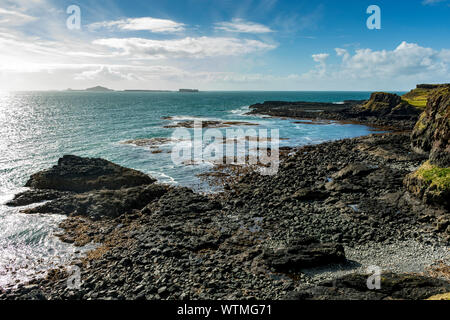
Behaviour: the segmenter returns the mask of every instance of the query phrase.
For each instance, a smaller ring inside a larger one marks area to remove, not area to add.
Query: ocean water
[[[370,134],[370,129],[360,125],[331,123],[326,125],[300,124],[290,120],[245,115],[249,105],[267,100],[340,102],[351,99],[367,99],[371,92],[212,92],[188,93],[115,92],[105,93],[77,92],[18,92],[14,93],[0,93],[0,289],[28,279],[37,273],[42,274],[51,266],[70,259],[84,251],[61,242],[53,235],[58,232],[57,224],[65,217],[52,215],[27,215],[20,213],[21,208],[10,208],[3,205],[16,193],[25,189],[22,187],[31,174],[54,165],[60,157],[66,154],[104,158],[124,166],[140,170],[157,178],[160,182],[191,187],[201,191],[208,191],[195,174],[208,169],[208,164],[198,166],[174,165],[168,152],[172,147],[170,140],[159,147],[164,152],[154,153],[151,149],[122,143],[130,139],[170,137],[174,130],[163,126],[184,120],[209,120],[244,121],[260,124],[255,128],[280,129],[281,146],[295,146]]]

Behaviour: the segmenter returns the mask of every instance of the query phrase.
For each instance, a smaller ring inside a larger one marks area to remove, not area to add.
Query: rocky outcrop
[[[450,146],[449,142],[450,136],[450,87],[444,87],[444,88],[437,90],[429,99],[425,110],[416,124],[411,137],[411,143],[414,150],[420,153],[430,153],[430,164],[442,167],[450,167]]]
[[[427,106],[416,125],[411,136],[411,143],[413,150],[419,153],[429,155],[429,161],[425,162],[418,170],[410,174],[405,178],[404,183],[408,190],[426,203],[442,206],[446,208],[450,208],[450,146],[449,142],[450,136],[450,87],[444,86],[434,92],[428,100]]]
[[[395,119],[407,119],[416,118],[420,113],[420,111],[414,107],[410,105],[399,96],[395,94],[380,92],[376,92],[371,95],[369,100],[363,106],[359,108],[360,111],[369,115],[380,117],[385,117]]]
[[[154,183],[156,180],[141,172],[120,166],[106,160],[97,158],[86,158],[70,155],[66,155],[59,160],[57,165],[48,170],[42,171],[31,176],[25,186],[35,189],[49,189],[61,191],[70,191],[79,193],[103,189],[114,190],[122,188],[127,188]]]
[[[103,159],[85,158],[67,155],[60,159],[53,168],[33,174],[25,186],[32,188],[18,195],[6,205],[13,206],[23,206],[41,202],[48,201],[42,205],[21,211],[25,213],[38,213],[61,214],[71,216],[84,216],[96,220],[103,218],[114,218],[126,213],[142,209],[152,201],[166,193],[169,187],[153,184],[156,180],[136,170],[125,168]]]
[[[356,274],[351,274],[333,281],[325,281],[315,286],[311,286],[288,294],[286,300],[405,300],[423,300],[440,294],[444,294],[450,292],[450,283],[442,280],[411,274],[400,274],[386,273],[381,275],[380,289],[369,289],[367,285],[368,279],[370,275]]]
[[[377,92],[372,94],[368,101],[355,101],[353,100],[345,101],[341,104],[317,102],[297,102],[267,101],[261,104],[251,105],[249,114],[260,114],[278,117],[289,117],[298,119],[331,120],[350,122],[356,122],[379,127],[384,127],[399,130],[411,130],[416,122],[421,111],[404,100],[398,95],[381,92]]]
[[[315,239],[311,238],[306,238],[293,241],[286,249],[272,250],[264,251],[264,258],[268,266],[272,267],[275,271],[292,273],[299,272],[301,269],[336,263],[341,263],[345,262],[345,253],[342,245],[334,243],[321,243]]]

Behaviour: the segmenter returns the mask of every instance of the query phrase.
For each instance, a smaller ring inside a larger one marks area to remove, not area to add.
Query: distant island
[[[153,90],[137,89],[127,89],[129,90],[124,90],[124,92],[173,92],[170,90]]]
[[[76,91],[78,92],[82,91],[95,92],[112,92],[115,90],[100,86],[96,86],[94,87],[93,87],[82,90],[67,89],[66,91]]]
[[[200,91],[197,89],[179,89],[179,93],[180,92],[196,93]]]
[[[111,89],[101,86],[90,87],[92,88],[82,89],[73,89],[69,88],[64,91],[75,92],[115,92],[115,90]],[[123,90],[123,92],[152,92],[156,93],[169,92],[175,92],[171,90],[162,90],[142,89],[125,89],[127,90]],[[179,89],[178,93],[179,92],[184,93],[197,93],[200,91],[197,89]]]

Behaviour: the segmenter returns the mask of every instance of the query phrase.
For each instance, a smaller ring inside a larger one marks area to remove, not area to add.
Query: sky
[[[338,91],[409,90],[419,83],[437,83],[450,82],[450,0],[324,0],[320,1],[286,0],[108,0],[104,1],[88,0],[0,0],[0,91],[21,90],[47,90],[80,89],[100,85],[118,90],[129,89],[162,89],[197,88],[201,90],[334,90]],[[370,5],[377,5],[380,10],[380,29],[368,29],[367,22],[374,12],[366,13]]]

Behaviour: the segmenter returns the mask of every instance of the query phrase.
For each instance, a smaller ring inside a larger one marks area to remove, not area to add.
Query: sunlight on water
[[[25,215],[20,213],[20,208],[9,208],[3,204],[20,191],[31,174],[54,165],[63,154],[104,158],[124,166],[140,170],[157,178],[160,182],[198,188],[205,187],[195,175],[205,170],[209,166],[177,166],[172,163],[170,153],[173,143],[168,142],[158,147],[164,151],[156,154],[147,147],[140,147],[122,143],[128,139],[170,137],[174,129],[163,128],[172,122],[193,119],[235,120],[259,123],[260,128],[280,128],[280,137],[289,139],[281,141],[280,146],[293,146],[364,135],[370,133],[367,127],[355,125],[344,125],[332,124],[324,125],[298,124],[293,121],[245,115],[249,105],[269,100],[303,101],[324,101],[333,102],[354,99],[367,99],[371,93],[307,92],[206,92],[195,94],[165,93],[124,93],[119,92],[105,93],[45,92],[0,93],[0,287],[30,278],[33,274],[48,269],[55,260],[68,261],[78,249],[60,242],[54,235],[58,231],[57,226],[64,217],[53,215]],[[169,116],[172,120],[162,119]]]

